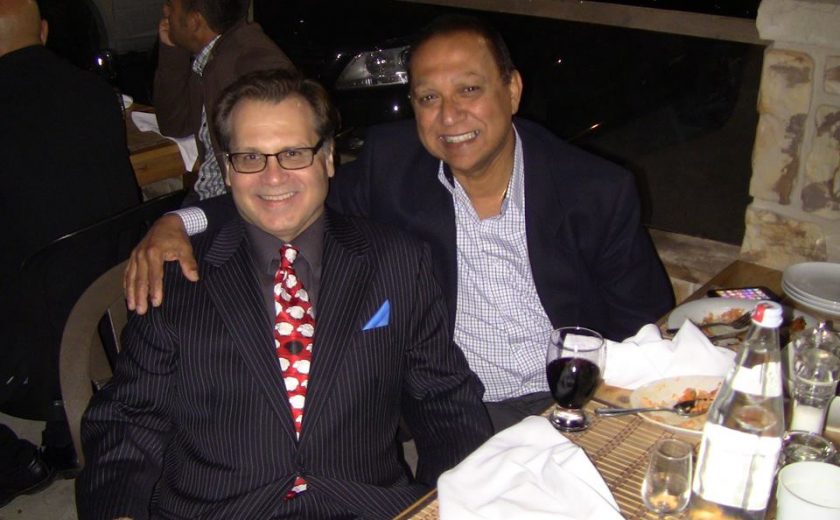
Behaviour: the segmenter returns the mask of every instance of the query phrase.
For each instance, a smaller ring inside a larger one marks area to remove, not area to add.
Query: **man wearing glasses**
[[[200,282],[186,281],[175,263],[167,266],[164,279],[167,301],[143,316],[133,315],[124,333],[125,352],[120,356],[112,382],[94,396],[83,423],[83,441],[87,463],[76,484],[80,518],[315,518],[391,518],[434,486],[439,474],[462,459],[489,436],[491,427],[480,400],[482,386],[451,339],[444,302],[432,275],[429,251],[417,241],[390,228],[325,210],[328,180],[332,175],[334,112],[321,85],[277,71],[253,73],[234,83],[221,97],[216,123],[225,150],[226,180],[239,214],[216,231],[197,236],[192,245],[201,265]],[[416,481],[404,466],[395,434],[402,416],[414,433],[419,456]]]

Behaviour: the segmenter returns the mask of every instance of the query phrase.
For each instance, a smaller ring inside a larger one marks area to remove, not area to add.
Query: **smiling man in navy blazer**
[[[428,249],[410,237],[383,226],[324,210],[332,162],[334,116],[325,92],[318,84],[279,72],[253,73],[234,84],[223,96],[216,121],[227,150],[227,180],[240,217],[192,241],[201,266],[199,283],[187,281],[172,263],[165,274],[166,302],[143,316],[133,315],[124,335],[125,348],[112,381],[94,397],[83,422],[83,442],[87,463],[76,484],[80,519],[140,518],[390,518],[422,495],[443,471],[457,463],[490,435],[490,424],[480,400],[482,387],[451,340],[445,305],[433,277]],[[300,251],[293,265],[313,304],[315,323],[302,420],[296,429],[273,335],[275,315],[274,278],[283,244],[291,244]],[[395,438],[401,416],[413,431],[419,455],[416,481],[406,470]]]

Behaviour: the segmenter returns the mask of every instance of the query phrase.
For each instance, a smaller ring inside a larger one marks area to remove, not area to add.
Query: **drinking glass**
[[[795,430],[802,430],[820,434],[823,430],[826,410],[829,404],[834,397],[840,378],[840,358],[830,351],[819,348],[809,348],[799,353],[796,357],[793,373],[793,408],[790,429]]]
[[[692,461],[693,451],[692,446],[685,442],[677,439],[660,439],[655,445],[651,453],[649,463],[642,486],[641,492],[644,503],[649,510],[655,513],[661,518],[668,514],[675,514],[681,512],[688,504],[691,492]]]
[[[832,330],[830,323],[821,321],[817,326],[792,335],[790,342],[785,347],[786,351],[782,357],[783,368],[785,375],[786,388],[788,395],[792,397],[794,392],[794,381],[796,368],[801,364],[800,360],[803,353],[815,347],[832,353],[840,357],[840,335]]]
[[[574,326],[558,328],[552,332],[546,358],[546,373],[549,387],[556,404],[549,418],[553,426],[560,431],[581,431],[588,427],[589,421],[582,408],[595,392],[605,366],[606,351],[604,339],[599,333],[587,328]]]

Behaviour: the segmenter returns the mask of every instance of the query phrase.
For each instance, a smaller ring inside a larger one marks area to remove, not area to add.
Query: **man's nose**
[[[440,112],[442,121],[446,124],[451,124],[458,121],[462,117],[463,111],[461,104],[456,99],[449,97],[441,98],[441,110]]]
[[[282,182],[289,175],[289,170],[284,169],[280,164],[278,156],[266,156],[267,161],[265,169],[261,173],[264,182]]]

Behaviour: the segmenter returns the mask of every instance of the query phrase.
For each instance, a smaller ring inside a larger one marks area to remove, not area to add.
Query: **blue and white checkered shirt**
[[[533,279],[527,250],[525,218],[524,171],[521,141],[516,133],[513,173],[508,185],[508,196],[503,202],[500,215],[480,220],[462,186],[455,180],[453,185],[445,175],[443,162],[439,165],[438,179],[452,193],[456,218],[457,242],[457,303],[454,339],[464,353],[472,370],[478,375],[486,389],[483,401],[493,402],[540,391],[548,391],[545,373],[545,358],[552,326],[540,302]]]
[[[202,200],[220,195],[227,192],[219,163],[216,156],[216,152],[213,148],[206,113],[206,107],[202,106],[201,124],[198,137],[203,146],[205,151],[202,163],[200,167],[198,178],[194,186],[194,190]],[[212,50],[221,36],[217,36],[194,57],[191,70],[201,77],[204,69],[212,54]]]

